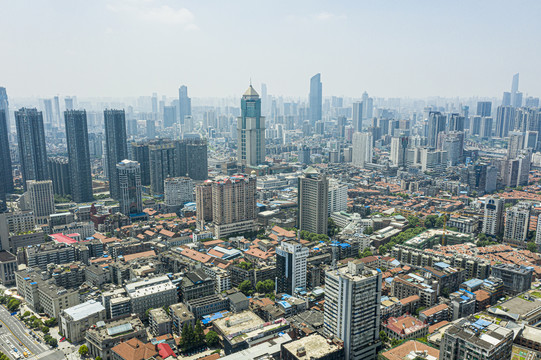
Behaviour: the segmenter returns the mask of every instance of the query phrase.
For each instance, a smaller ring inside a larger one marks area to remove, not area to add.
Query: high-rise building
[[[53,189],[54,193],[62,196],[71,195],[71,189],[70,170],[68,158],[64,157],[54,157],[52,158],[48,158],[48,164],[49,172],[53,185]]]
[[[67,146],[69,161],[69,166],[71,185],[71,193],[73,201],[78,203],[85,202],[89,202],[93,200],[92,183],[92,179],[89,148],[87,122],[86,111],[82,110],[72,110],[64,112]]]
[[[529,174],[531,163],[531,157],[529,151],[523,151],[514,158],[505,160],[504,162],[503,175],[504,184],[509,187],[525,186],[529,184]]]
[[[28,198],[30,206],[32,209],[34,214],[37,219],[38,223],[43,224],[47,222],[46,218],[51,214],[55,213],[54,198],[53,186],[51,180],[35,181],[37,180],[28,180],[27,183]]]
[[[442,133],[439,135],[444,135],[441,141],[441,146],[442,150],[447,152],[447,160],[450,166],[454,166],[461,162],[462,162],[463,153],[464,145],[464,133],[457,131],[451,131],[447,133]]]
[[[164,194],[164,180],[170,177],[179,176],[180,172],[177,170],[178,162],[175,142],[167,142],[149,146],[149,155],[151,187],[152,192],[156,194]]]
[[[503,225],[504,203],[503,199],[492,197],[486,197],[485,200],[484,208],[483,227],[482,232],[488,235],[495,236],[499,234],[503,229]]]
[[[308,248],[303,247],[299,242],[292,240],[285,240],[280,243],[280,246],[276,248],[276,292],[279,293],[293,294],[297,289],[302,290],[306,289],[307,266],[307,258],[309,254]]]
[[[35,108],[23,108],[15,112],[19,151],[23,182],[25,189],[28,180],[37,180],[37,181],[49,179],[43,120],[42,112],[38,112]]]
[[[381,272],[364,269],[363,263],[359,260],[348,262],[347,266],[325,271],[325,302],[323,331],[328,337],[335,336],[344,341],[345,359],[358,360],[377,360],[377,349],[379,345],[380,319],[380,307],[382,283]]]
[[[164,184],[165,203],[168,207],[175,208],[180,207],[185,203],[194,201],[194,187],[192,179],[185,177],[174,177],[165,179]]]
[[[368,132],[354,132],[352,139],[352,161],[354,165],[364,168],[366,163],[372,163],[373,149],[373,135]]]
[[[410,139],[406,136],[403,135],[398,137],[393,137],[391,140],[391,152],[390,157],[391,161],[395,166],[402,167],[406,166],[407,156],[407,152],[409,140]]]
[[[463,133],[465,126],[465,117],[456,113],[454,113],[450,115],[448,125],[448,131],[462,131]]]
[[[166,128],[172,127],[176,122],[177,124],[176,117],[176,110],[174,106],[164,106],[163,113],[163,127]]]
[[[8,122],[6,112],[6,110],[0,108],[0,213],[6,209],[6,194],[11,193],[14,187],[13,183],[11,155],[9,146],[8,129]]]
[[[524,244],[527,238],[530,220],[530,213],[531,207],[529,203],[525,202],[522,202],[506,210],[504,233],[504,241],[514,244]]]
[[[268,114],[269,109],[268,94],[267,89],[267,85],[264,83],[262,83],[261,86],[261,107],[262,115],[265,116]]]
[[[362,130],[363,120],[362,115],[363,117],[363,102],[354,102],[352,106],[353,106],[352,111],[352,121],[353,127],[355,132],[361,132]]]
[[[187,176],[194,180],[206,180],[208,177],[208,146],[206,140],[200,139],[185,139],[177,143],[177,149],[180,163],[178,176]],[[264,146],[264,138],[262,141]],[[264,136],[264,129],[263,131],[263,138]]]
[[[72,97],[67,97],[63,100],[65,100],[65,107],[66,111],[73,110],[74,110],[74,98]]]
[[[438,138],[440,133],[445,131],[446,127],[446,119],[445,115],[441,114],[440,112],[430,111],[428,121],[428,126],[427,143],[429,147],[436,148],[438,144],[437,143]]]
[[[213,221],[213,212],[212,189],[212,181],[208,180],[203,183],[195,187],[196,197],[196,211],[198,227],[203,230],[204,224]]]
[[[54,115],[53,111],[52,100],[50,99],[43,99],[43,103],[45,110],[45,123],[49,128],[53,125],[54,121]]]
[[[328,201],[329,205],[328,216],[335,212],[341,212],[339,211],[347,212],[347,198],[348,185],[340,182],[335,179],[329,179],[328,194]]]
[[[476,115],[483,117],[490,117],[491,115],[491,109],[492,103],[489,101],[480,101],[482,102],[477,102],[477,111]]]
[[[56,125],[60,127],[62,123],[62,117],[60,109],[60,105],[59,96],[55,96],[54,99],[54,106]]]
[[[521,151],[524,147],[525,138],[525,134],[520,132],[510,132],[509,135],[509,140],[507,150],[507,155],[508,159],[513,159],[517,157],[521,152]]]
[[[320,174],[315,168],[309,167],[304,172],[302,176],[298,178],[298,211],[297,215],[298,219],[298,228],[312,233],[321,234],[327,234],[328,222],[328,182],[325,174]]]
[[[120,189],[116,165],[120,162],[128,158],[126,127],[125,114],[124,110],[106,110],[104,112],[104,123],[106,139],[106,143],[105,147],[106,153],[106,163],[111,197],[120,201]]]
[[[317,120],[322,120],[322,89],[321,74],[319,73],[315,75],[310,79],[309,109],[309,114],[310,124],[314,127]]]
[[[151,185],[150,161],[149,152],[149,142],[144,142],[140,143],[131,143],[132,149],[131,153],[132,157],[132,160],[137,161],[140,165],[141,178],[141,182],[142,186],[147,186]]]
[[[519,73],[517,73],[513,75],[511,90],[510,97],[511,104],[510,105],[517,108],[522,106],[522,95],[523,94],[518,91],[519,83]]]
[[[237,161],[244,166],[256,166],[265,163],[265,119],[261,114],[261,99],[251,84],[248,89],[243,95],[241,101],[241,115],[237,121],[237,134],[238,148]]]
[[[236,233],[242,233],[255,230],[255,220],[257,215],[256,208],[256,176],[236,175],[225,179],[212,182],[212,207],[214,228],[215,236],[219,238]],[[201,203],[200,198],[196,202]],[[201,195],[197,191],[196,195]]]
[[[125,216],[134,215],[142,213],[143,209],[142,198],[142,190],[140,174],[140,166],[138,162],[126,159],[121,161],[116,165],[119,183],[120,195],[119,201],[120,203],[120,210]]]
[[[481,118],[480,130],[479,134],[481,138],[490,138],[492,137],[493,119],[492,117],[488,117],[486,116]]]
[[[482,360],[511,359],[514,334],[513,330],[503,327],[491,322],[472,317],[470,318],[464,318],[455,323],[454,322],[446,329],[439,347],[440,351],[439,360],[452,360],[473,359]]]
[[[497,109],[496,125],[495,136],[499,138],[504,138],[508,136],[509,132],[514,126],[515,109],[510,106],[499,106]]]
[[[9,134],[10,130],[10,121],[9,108],[9,104],[7,92],[5,87],[0,87],[0,110],[4,110],[6,119],[5,118],[6,123],[6,127],[8,131]]]
[[[186,116],[190,116],[192,115],[191,110],[191,98],[188,97],[188,93],[187,86],[183,85],[179,87],[179,114],[180,124],[184,124]]]
[[[373,114],[373,99],[368,96],[367,92],[364,92],[362,95],[363,110],[362,117],[363,120],[368,120],[372,118]]]

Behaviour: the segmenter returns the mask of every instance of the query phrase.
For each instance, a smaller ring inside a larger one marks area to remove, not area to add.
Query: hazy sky
[[[464,96],[499,96],[510,88],[512,75],[517,72],[521,73],[520,91],[533,96],[541,96],[541,1],[406,1],[317,1],[151,0],[0,0],[0,86],[5,86],[12,97],[65,95],[92,96],[131,96],[157,94],[176,95],[179,84],[186,84],[192,97],[241,96],[251,79],[258,91],[262,82],[266,83],[270,94],[307,97],[310,76],[318,72],[322,73],[323,95],[360,96],[365,89],[370,95],[385,97]]]

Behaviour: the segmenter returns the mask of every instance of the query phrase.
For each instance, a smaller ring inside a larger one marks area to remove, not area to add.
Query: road
[[[61,351],[52,349],[48,346],[42,343],[40,343],[28,333],[30,330],[17,318],[11,315],[9,311],[2,306],[0,306],[0,323],[2,326],[0,329],[0,348],[3,353],[11,359],[15,357],[10,353],[15,347],[21,354],[27,351],[29,359],[43,359],[50,360],[63,359],[64,355]],[[20,341],[23,345],[19,345]]]

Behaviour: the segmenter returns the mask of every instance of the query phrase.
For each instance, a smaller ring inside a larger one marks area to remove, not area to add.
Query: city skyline
[[[471,3],[436,4],[420,1],[412,5],[395,2],[373,4],[350,2],[338,4],[300,2],[286,8],[269,4],[204,4],[161,1],[114,0],[92,2],[76,7],[69,3],[29,3],[25,1],[4,4],[6,19],[0,26],[0,33],[7,34],[12,27],[26,29],[3,39],[5,54],[0,61],[0,68],[6,69],[1,85],[7,88],[11,97],[51,97],[56,94],[74,94],[81,97],[100,96],[132,96],[155,92],[173,96],[181,83],[187,85],[193,98],[234,96],[245,88],[246,80],[251,78],[254,84],[267,83],[269,94],[308,97],[306,79],[320,72],[324,83],[323,95],[360,96],[364,90],[376,97],[477,96],[501,97],[499,89],[509,89],[512,74],[521,73],[521,88],[525,96],[541,92],[536,80],[541,74],[535,61],[541,51],[535,38],[540,29],[534,17],[541,4],[531,1],[510,6],[486,1]],[[245,41],[265,55],[258,62],[248,63],[242,60]],[[42,59],[27,66],[19,66],[37,52]],[[51,19],[43,28],[38,18],[45,13]],[[256,30],[247,34],[242,29],[250,26]],[[224,13],[229,15],[225,21],[219,20]],[[241,20],[246,26],[236,27]],[[498,54],[495,61],[487,60]],[[130,53],[139,53],[135,59]]]

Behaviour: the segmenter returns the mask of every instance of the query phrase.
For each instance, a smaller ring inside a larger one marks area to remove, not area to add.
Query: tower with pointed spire
[[[265,117],[261,116],[261,99],[251,84],[243,95],[241,101],[241,115],[238,119],[237,128],[237,133],[238,149],[237,158],[239,163],[244,166],[256,166],[265,163]]]

